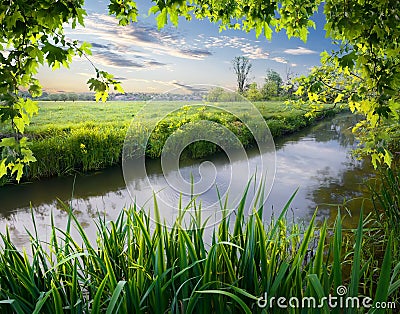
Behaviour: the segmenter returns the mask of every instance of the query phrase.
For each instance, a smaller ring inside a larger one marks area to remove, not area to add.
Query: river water
[[[351,132],[351,127],[358,119],[350,114],[341,114],[331,120],[320,122],[295,134],[276,140],[276,172],[274,184],[265,204],[265,218],[278,214],[295,190],[299,188],[288,213],[295,221],[308,221],[318,206],[318,220],[327,219],[331,223],[335,219],[339,204],[345,204],[343,214],[347,216],[345,226],[352,227],[356,225],[363,201],[368,194],[363,181],[375,175],[369,162],[356,160],[351,155],[351,151],[357,145]],[[94,221],[99,214],[109,219],[115,219],[123,208],[132,205],[132,200],[126,186],[120,166],[88,174],[69,177],[55,178],[17,185],[0,187],[0,232],[4,232],[7,226],[15,244],[19,247],[29,244],[29,237],[24,229],[32,230],[32,212],[41,238],[45,240],[50,238],[50,217],[53,212],[55,225],[63,229],[67,220],[66,205],[71,206],[76,216],[90,237],[94,238],[96,231]],[[163,183],[163,177],[159,161],[151,161],[146,163],[148,176],[154,187]],[[223,179],[229,160],[222,154],[207,159],[214,164],[216,171],[223,174],[216,178],[218,184],[224,185]],[[185,161],[180,170],[184,173],[189,173],[198,168],[200,161]],[[246,162],[256,165],[260,156],[257,149],[249,149]],[[128,183],[137,191],[137,196],[143,195],[141,178]],[[170,194],[169,198],[177,200],[180,193]],[[371,205],[368,201],[364,203],[365,211],[370,210]]]

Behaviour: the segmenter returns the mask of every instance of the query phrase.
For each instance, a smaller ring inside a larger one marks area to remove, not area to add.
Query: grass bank
[[[145,104],[144,102],[121,102],[113,101],[108,103],[82,102],[40,102],[40,115],[33,118],[31,125],[27,128],[26,133],[32,140],[31,148],[38,161],[27,169],[25,178],[30,179],[68,174],[74,171],[88,171],[102,168],[119,163],[121,159],[121,153],[127,130],[133,117],[137,115]],[[146,156],[150,158],[159,158],[166,139],[184,123],[194,123],[199,120],[203,119],[215,122],[226,127],[238,137],[244,146],[249,147],[253,145],[253,136],[242,122],[241,118],[249,113],[242,103],[223,103],[213,104],[236,114],[223,113],[214,108],[208,108],[190,107],[191,102],[179,102],[179,105],[187,106],[163,119],[149,136],[147,125],[152,121],[161,119],[160,108],[164,111],[173,111],[176,106],[177,102],[160,101],[146,104],[146,114],[147,120],[141,120],[132,134],[134,142],[140,145],[146,145],[144,138],[150,137],[146,147]],[[304,116],[304,111],[287,107],[283,102],[261,102],[255,104],[268,125],[272,134],[275,138],[294,132],[307,126],[326,115],[335,115],[334,111],[323,112],[312,118]],[[213,143],[201,141],[192,144],[184,151],[187,158],[199,158],[213,154],[218,151],[218,147]],[[10,130],[2,129],[0,133],[6,134]]]
[[[292,298],[299,300],[299,307],[290,309],[292,313],[357,313],[370,310],[357,307],[366,297],[370,298],[368,305],[372,306],[390,301],[387,306],[399,308],[400,266],[397,237],[384,228],[385,241],[380,242],[379,249],[383,252],[382,256],[373,253],[379,248],[368,244],[374,240],[372,234],[373,228],[367,228],[361,213],[357,230],[347,230],[342,227],[342,216],[339,210],[334,227],[328,227],[326,223],[315,225],[315,213],[308,227],[288,223],[285,215],[291,205],[289,201],[278,218],[266,226],[262,217],[262,206],[249,217],[244,216],[245,193],[235,216],[223,218],[212,234],[211,244],[205,242],[201,208],[194,198],[186,207],[179,207],[180,214],[172,228],[168,229],[159,224],[153,226],[144,210],[134,207],[123,210],[117,220],[109,222],[100,216],[97,221],[98,233],[95,248],[87,238],[83,229],[71,211],[65,229],[60,230],[52,225],[52,235],[49,243],[38,241],[37,230],[31,235],[31,249],[33,253],[30,257],[16,248],[9,234],[2,235],[3,245],[0,250],[0,312],[6,313],[176,313],[287,313],[289,309],[280,307],[277,302],[278,298],[285,298],[286,304]],[[338,299],[342,297],[343,305],[329,308],[328,295]],[[181,228],[183,215],[190,213],[191,220],[185,231]],[[80,239],[70,237],[70,231],[74,226],[79,230]]]

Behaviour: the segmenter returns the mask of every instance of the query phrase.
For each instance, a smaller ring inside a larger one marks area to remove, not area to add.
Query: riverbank
[[[357,224],[359,211],[364,199],[369,196],[368,189],[363,188],[363,182],[376,175],[368,161],[359,161],[351,158],[351,151],[357,146],[350,128],[358,121],[352,113],[345,113],[319,122],[292,134],[280,138],[275,141],[276,173],[272,190],[268,197],[266,216],[270,216],[274,208],[282,208],[295,189],[300,186],[292,205],[298,218],[307,222],[315,208],[319,207],[318,220],[328,219],[332,224],[337,208],[334,204],[342,204],[346,199],[346,208],[353,214],[344,221],[346,228],[354,228]],[[90,209],[102,210],[108,208],[114,209],[108,211],[109,220],[116,219],[115,213],[132,202],[131,194],[139,204],[143,204],[152,196],[153,190],[158,190],[158,198],[178,201],[180,192],[168,188],[164,178],[172,173],[162,169],[160,159],[148,159],[146,163],[146,172],[151,186],[156,188],[148,188],[141,178],[124,178],[121,165],[110,166],[104,169],[71,176],[61,176],[38,180],[24,184],[11,184],[0,188],[0,197],[2,204],[0,211],[0,233],[5,224],[14,224],[13,237],[18,238],[21,243],[29,244],[29,238],[23,240],[18,237],[25,230],[22,221],[30,221],[30,212],[32,208],[47,216],[52,212],[60,212],[60,206],[54,199],[70,204],[73,192],[73,209],[80,212],[79,221],[91,222],[93,213]],[[220,193],[224,193],[225,187],[231,186],[231,191],[242,184],[240,180],[231,181],[231,163],[225,154],[218,153],[213,156],[180,162],[180,173],[187,181],[193,174],[195,182],[199,177],[199,166],[205,161],[212,161],[217,174],[215,185],[220,187]],[[261,174],[259,166],[262,159],[269,158],[267,154],[261,157],[257,146],[246,150],[247,155],[245,159],[235,161],[235,171],[249,165],[249,173],[257,173],[257,178]],[[207,195],[202,196],[203,204],[215,202],[215,195],[212,188]],[[60,228],[67,218],[59,215],[54,221]],[[372,204],[364,203],[365,212],[370,212]],[[127,186],[135,187],[134,191],[128,192]],[[250,190],[249,197],[253,197],[254,192]],[[159,187],[167,187],[160,192]],[[48,228],[44,225],[40,228]]]
[[[146,116],[160,120],[159,111],[160,106],[166,109],[177,107],[177,102],[162,101],[149,103],[139,102],[109,102],[105,104],[92,102],[40,102],[40,115],[33,119],[31,124],[25,132],[32,142],[31,148],[38,161],[30,166],[25,173],[24,180],[32,180],[47,177],[66,175],[71,174],[77,171],[82,172],[106,168],[121,162],[121,153],[127,130],[133,117],[140,112],[141,108],[146,104]],[[230,112],[241,112],[237,115],[222,113],[214,108],[194,106],[190,107],[194,102],[178,102],[182,109],[166,117],[152,133],[146,147],[146,158],[159,158],[166,139],[182,125],[182,119],[186,123],[195,122],[201,119],[213,121],[228,128],[241,142],[247,148],[254,144],[253,136],[241,121],[241,115],[247,115],[246,110],[242,108],[243,103],[217,103],[218,106]],[[289,108],[282,102],[260,102],[255,105],[266,121],[274,138],[280,137],[297,131],[312,124],[315,120],[336,114],[339,110],[332,110],[320,113],[313,117],[305,117],[303,110]],[[193,159],[200,158],[214,154],[218,151],[218,147],[213,143],[201,141],[191,144],[184,151],[185,157]],[[135,128],[134,141],[140,145],[146,145],[144,141],[148,136],[146,125],[148,121],[143,121]],[[6,133],[7,129],[1,132]]]

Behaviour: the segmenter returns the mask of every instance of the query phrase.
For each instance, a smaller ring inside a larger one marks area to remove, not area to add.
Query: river
[[[355,227],[364,198],[368,196],[368,191],[363,182],[374,175],[370,163],[364,160],[360,161],[351,156],[351,151],[357,144],[351,132],[351,126],[355,124],[357,118],[350,114],[341,114],[330,120],[322,121],[295,134],[276,140],[276,172],[274,184],[265,204],[265,216],[267,220],[272,214],[277,215],[298,186],[299,190],[288,213],[290,219],[307,222],[318,206],[318,220],[327,219],[333,223],[339,204],[346,202],[344,213],[347,217],[344,226]],[[0,232],[4,232],[7,225],[13,242],[19,247],[29,244],[29,237],[24,229],[32,230],[32,211],[41,239],[46,240],[50,238],[50,217],[53,212],[55,225],[63,229],[67,222],[66,204],[72,206],[76,216],[90,237],[94,238],[96,230],[93,220],[100,214],[110,220],[116,218],[121,209],[133,203],[125,183],[121,168],[118,166],[87,174],[80,174],[73,177],[62,177],[15,185],[0,187]],[[148,161],[147,172],[153,187],[164,183],[159,161]],[[213,163],[219,175],[216,182],[223,186],[223,180],[229,161],[223,154],[206,159]],[[197,169],[200,161],[187,161],[181,165],[181,173],[190,173]],[[246,162],[256,165],[260,156],[257,149],[249,149]],[[141,192],[142,178],[128,184],[137,189],[137,196],[148,194]],[[172,200],[179,199],[179,193],[168,195]],[[366,211],[371,210],[371,204],[367,201],[364,205]]]

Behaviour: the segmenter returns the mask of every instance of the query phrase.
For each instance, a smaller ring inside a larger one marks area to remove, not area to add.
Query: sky
[[[120,81],[125,91],[132,92],[160,93],[170,91],[175,88],[201,84],[212,85],[235,89],[236,83],[231,63],[234,56],[247,56],[252,62],[251,80],[261,85],[268,69],[276,70],[284,79],[288,70],[296,75],[306,74],[311,67],[319,64],[320,53],[325,50],[331,51],[334,47],[330,39],[325,37],[324,25],[325,21],[321,6],[319,12],[312,17],[316,24],[316,30],[311,29],[306,43],[297,38],[288,39],[284,31],[274,33],[270,42],[261,34],[257,39],[254,31],[248,33],[238,30],[228,30],[220,32],[218,26],[206,20],[197,20],[187,21],[181,17],[177,29],[169,22],[163,29],[158,30],[155,21],[155,15],[147,15],[151,1],[137,0],[139,13],[138,22],[123,27],[118,25],[117,20],[107,14],[107,0],[86,0],[85,7],[88,14],[85,20],[85,28],[81,27],[73,29],[66,25],[65,32],[69,38],[88,42],[92,44],[92,54],[89,58],[99,68],[113,74]],[[94,69],[85,58],[74,57],[69,69],[53,70],[44,65],[40,70],[38,76],[45,90],[52,92],[88,92],[87,80],[95,75]]]

